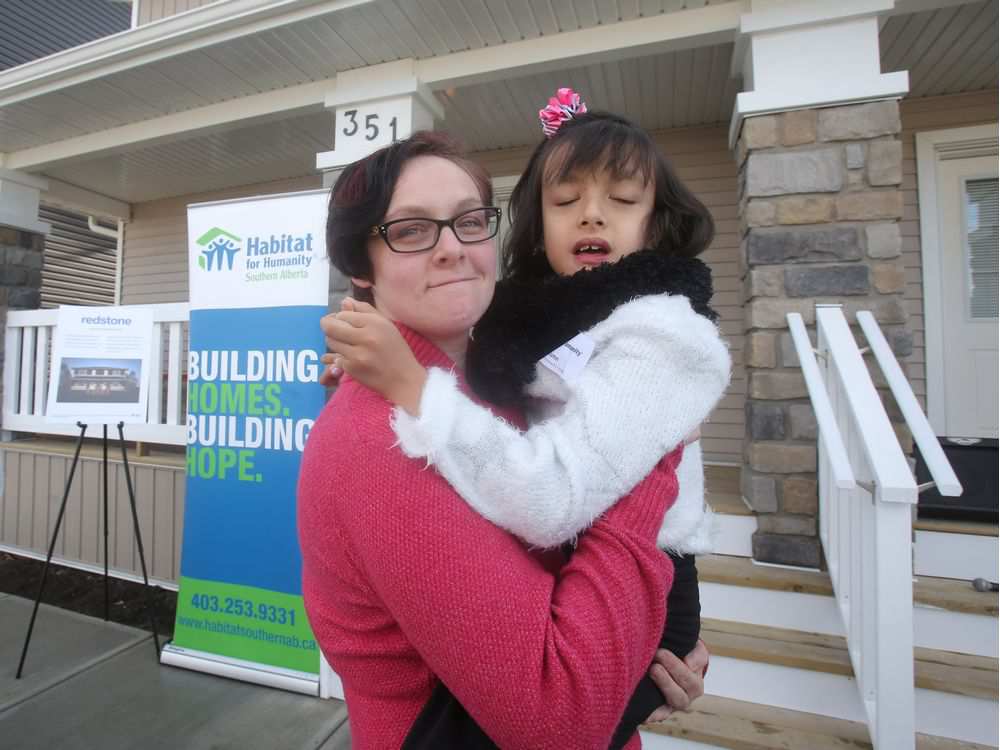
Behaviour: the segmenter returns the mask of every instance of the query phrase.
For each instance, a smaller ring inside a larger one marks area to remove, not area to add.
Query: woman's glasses
[[[381,236],[394,253],[413,253],[431,250],[438,242],[443,228],[449,226],[459,242],[466,244],[479,243],[494,237],[498,233],[501,209],[496,207],[483,207],[469,210],[449,219],[442,220],[420,217],[398,219],[372,227],[371,234]]]

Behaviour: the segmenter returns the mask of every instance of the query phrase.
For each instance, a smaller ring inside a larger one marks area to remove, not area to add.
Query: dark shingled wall
[[[70,48],[129,29],[131,24],[131,3],[111,0],[3,0],[0,4],[0,71]]]

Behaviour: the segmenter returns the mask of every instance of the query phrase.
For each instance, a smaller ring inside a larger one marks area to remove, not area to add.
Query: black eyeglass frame
[[[428,217],[405,217],[373,226],[370,231],[371,236],[381,236],[391,251],[400,254],[409,254],[426,252],[434,248],[440,240],[441,231],[446,227],[450,228],[458,241],[462,244],[476,244],[496,237],[499,232],[502,209],[495,206],[483,206],[467,210],[449,219],[436,219]],[[397,250],[388,239],[388,228],[395,224],[412,221],[425,221],[435,224],[437,229],[434,240],[428,247],[417,250]],[[485,237],[473,240],[463,240],[455,228],[455,222],[467,215],[479,211],[490,211],[495,218],[494,232]]]

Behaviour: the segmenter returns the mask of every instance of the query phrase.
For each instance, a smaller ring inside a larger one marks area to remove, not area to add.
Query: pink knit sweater
[[[303,561],[303,593],[310,622],[324,654],[344,683],[354,749],[398,749],[439,678],[501,748],[605,749],[637,682],[649,666],[664,626],[666,593],[673,577],[669,559],[654,545],[659,525],[677,490],[675,471],[681,450],[670,455],[629,495],[617,503],[582,536],[570,561],[554,572],[514,537],[475,514],[434,470],[400,452],[390,426],[391,404],[347,378],[316,422],[304,452],[298,490],[298,522]],[[423,337],[404,329],[403,334],[424,366],[450,367],[450,359]],[[637,734],[627,748],[641,747]]]

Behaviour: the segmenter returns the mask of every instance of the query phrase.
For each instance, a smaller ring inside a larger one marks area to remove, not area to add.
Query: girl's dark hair
[[[595,111],[579,115],[563,124],[554,136],[541,142],[535,149],[521,178],[512,192],[508,211],[512,227],[504,242],[503,267],[505,276],[520,280],[530,280],[554,274],[544,252],[542,205],[542,188],[544,183],[555,184],[568,178],[572,173],[608,169],[615,179],[628,179],[640,173],[645,182],[654,181],[655,191],[647,245],[680,257],[693,257],[706,250],[714,235],[714,222],[708,209],[685,187],[652,139],[644,130],[625,118],[611,113]]]
[[[491,205],[493,197],[492,183],[485,169],[468,158],[459,142],[447,134],[433,131],[418,131],[408,138],[385,147],[345,167],[333,187],[330,197],[326,229],[327,252],[334,267],[346,276],[373,281],[373,267],[367,248],[372,228],[383,221],[400,175],[407,162],[419,156],[434,156],[448,160],[463,169],[476,184],[484,205]],[[369,289],[354,286],[353,295],[363,301],[372,302],[372,295]]]

